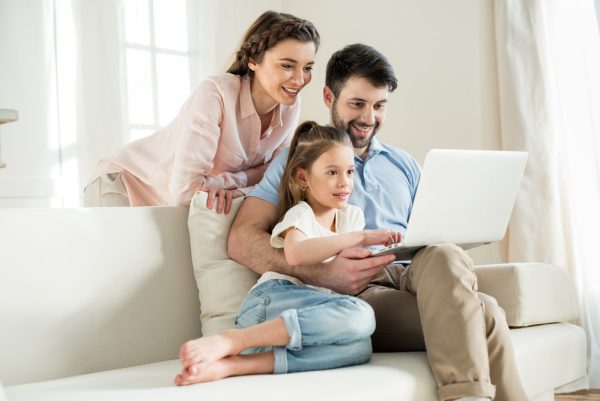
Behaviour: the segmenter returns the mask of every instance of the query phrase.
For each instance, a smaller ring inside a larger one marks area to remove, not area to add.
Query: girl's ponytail
[[[295,152],[299,139],[304,135],[310,132],[314,127],[318,126],[317,122],[311,121],[305,121],[298,126],[295,132],[290,145],[288,156],[288,165],[292,156]]]

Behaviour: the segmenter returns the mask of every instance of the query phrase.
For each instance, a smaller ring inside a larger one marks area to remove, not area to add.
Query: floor
[[[600,401],[600,390],[591,390],[587,391],[581,391],[573,393],[568,394],[556,395],[555,397],[555,401],[596,401]]]

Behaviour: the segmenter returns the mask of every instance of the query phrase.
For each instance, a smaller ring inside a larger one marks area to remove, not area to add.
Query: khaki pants
[[[84,188],[84,207],[115,207],[130,206],[130,202],[127,190],[121,178],[121,173],[112,173],[101,176]]]
[[[439,401],[463,397],[485,397],[501,401],[528,401],[518,374],[508,328],[503,311],[492,297],[477,291],[477,281],[471,260],[461,248],[450,244],[428,246],[419,251],[409,266],[395,264],[386,267],[359,296],[370,304],[375,310],[377,327],[372,337],[374,351],[380,352],[425,350],[438,387],[437,393]]]

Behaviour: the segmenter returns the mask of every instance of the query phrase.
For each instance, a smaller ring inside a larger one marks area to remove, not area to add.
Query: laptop
[[[501,240],[504,236],[518,192],[528,157],[528,152],[433,149],[426,156],[407,229],[401,242],[373,252],[371,256],[395,254],[397,260],[410,260],[418,250],[428,245],[443,243],[453,243],[465,249],[469,249],[482,245]]]

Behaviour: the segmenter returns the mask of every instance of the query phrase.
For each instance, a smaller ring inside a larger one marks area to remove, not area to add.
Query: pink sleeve
[[[247,185],[247,176],[243,171],[237,172],[223,172],[217,175],[210,175],[214,165],[214,161],[221,134],[221,126],[224,110],[222,94],[212,81],[204,81],[197,88],[183,107],[178,118],[178,128],[181,133],[175,154],[173,168],[169,185],[169,190],[173,199],[177,204],[187,206],[191,200],[196,191],[202,188],[223,188],[227,189],[242,188]]]

